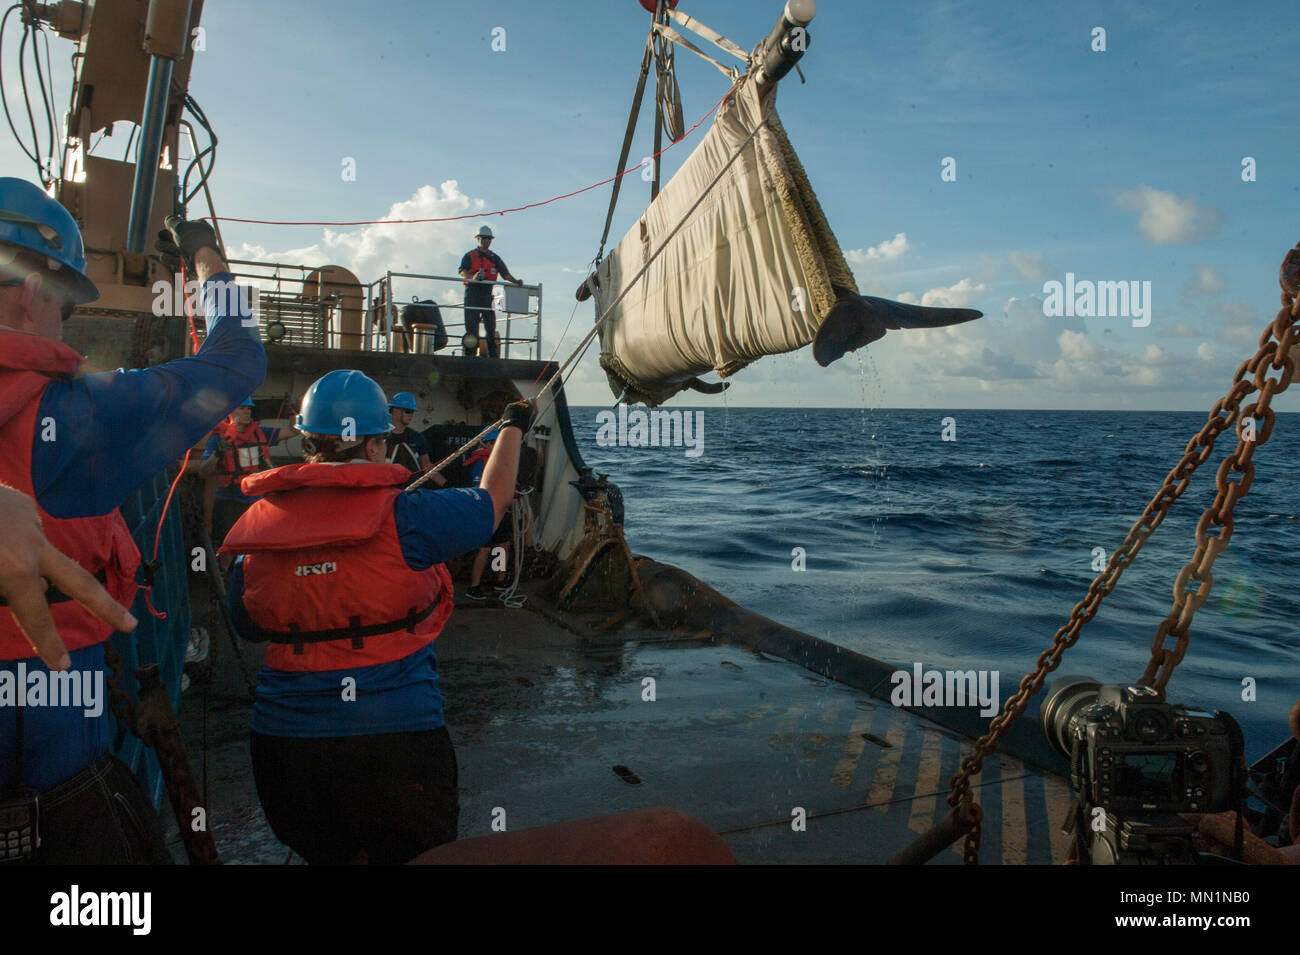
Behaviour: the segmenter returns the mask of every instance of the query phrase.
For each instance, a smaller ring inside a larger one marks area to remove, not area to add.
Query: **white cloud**
[[[895,261],[911,249],[905,233],[900,232],[892,239],[883,241],[879,245],[866,249],[858,249],[850,250],[845,253],[846,259],[852,264],[865,264]]]
[[[1215,356],[1215,352],[1213,346],[1207,342],[1201,342],[1197,349],[1197,354],[1202,360],[1209,361],[1213,360]]]
[[[1216,310],[1223,316],[1223,323],[1218,337],[1224,341],[1236,344],[1257,344],[1263,329],[1263,322],[1257,316],[1255,309],[1246,302],[1229,302],[1220,304]]]
[[[964,278],[952,286],[936,288],[929,290],[922,295],[920,303],[924,306],[945,307],[966,307],[976,301],[981,294],[987,292],[987,286],[982,283],[975,284],[968,278]]]
[[[1138,212],[1138,231],[1156,245],[1182,244],[1196,241],[1215,234],[1223,220],[1222,214],[1215,208],[1201,205],[1191,198],[1184,198],[1139,183],[1136,189],[1115,191],[1114,200],[1116,206]]]
[[[475,224],[471,219],[462,221],[403,224],[387,221],[346,232],[325,229],[324,243],[335,259],[339,258],[360,277],[379,275],[388,270],[445,274],[447,265],[456,266],[463,252],[471,246]],[[393,220],[444,218],[470,214],[485,207],[484,200],[471,198],[461,192],[456,180],[446,180],[438,187],[422,185],[410,199],[395,203],[382,219]],[[434,268],[441,261],[443,269]]]
[[[1045,255],[1041,252],[1032,253],[1017,251],[1011,251],[1008,256],[1009,262],[1020,274],[1025,281],[1037,282],[1045,280],[1049,274],[1046,263]]]
[[[1205,265],[1199,265],[1195,267],[1195,274],[1188,287],[1190,294],[1206,296],[1218,294],[1223,291],[1225,287],[1221,279],[1212,267]]]
[[[1097,355],[1098,349],[1084,334],[1074,331],[1066,330],[1061,332],[1059,339],[1060,354],[1068,361],[1080,361],[1090,359]]]
[[[1157,330],[1156,334],[1163,337],[1196,337],[1199,333],[1183,321],[1177,321],[1170,326]]]
[[[325,228],[318,243],[292,250],[269,250],[259,245],[240,243],[229,248],[231,258],[271,262],[294,262],[311,266],[331,264],[347,267],[364,283],[381,278],[386,271],[447,275],[454,273],[464,252],[473,245],[472,235],[479,223],[472,219],[452,221],[408,223],[394,220],[441,219],[472,214],[485,207],[485,200],[470,197],[461,192],[456,180],[446,180],[439,186],[423,185],[408,199],[394,203],[379,223],[343,232]],[[442,301],[454,305],[461,300],[460,285],[450,288],[443,285],[436,291]],[[418,289],[423,295],[435,292],[427,287]],[[400,288],[394,293],[405,295],[408,291]]]

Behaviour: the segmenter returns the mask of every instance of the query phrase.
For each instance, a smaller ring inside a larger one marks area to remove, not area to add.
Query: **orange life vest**
[[[82,362],[78,352],[55,340],[21,332],[0,330],[0,482],[35,498],[31,468],[31,456],[38,425],[37,415],[43,392],[54,377],[71,377]],[[141,558],[118,509],[101,516],[67,519],[53,518],[36,503],[46,539],[75,562],[98,577],[116,601],[130,607],[138,590],[134,577]],[[69,652],[105,641],[114,630],[79,605],[52,588],[46,595],[56,627]],[[0,608],[0,660],[34,658],[35,652],[9,612]],[[71,422],[53,422],[56,428],[72,427]]]
[[[252,421],[241,431],[232,420],[226,419],[214,429],[220,440],[230,446],[219,454],[218,465],[219,482],[224,488],[236,485],[244,476],[261,472],[269,467],[269,443],[267,435],[257,423]]]
[[[421,572],[410,569],[402,553],[394,514],[394,501],[411,472],[399,464],[293,464],[245,478],[240,487],[249,496],[265,495],[244,514],[227,535],[220,552],[244,554],[244,605],[252,621],[270,641],[265,651],[265,665],[283,671],[325,671],[373,665],[402,659],[435,640],[453,609],[453,586],[445,565],[437,564]]]
[[[489,256],[484,254],[477,248],[469,251],[470,261],[470,269],[476,276],[480,269],[484,272],[483,281],[495,281],[499,277],[494,260]],[[465,281],[463,285],[469,286],[471,282]]]

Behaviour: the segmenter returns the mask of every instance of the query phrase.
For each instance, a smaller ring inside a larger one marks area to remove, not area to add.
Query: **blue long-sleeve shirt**
[[[433,642],[405,657],[385,664],[319,672],[282,671],[264,666],[260,668],[251,729],[269,735],[302,738],[336,737],[431,730],[444,726],[443,703]],[[495,525],[494,505],[488,492],[477,487],[406,492],[394,500],[394,517],[403,558],[412,570],[421,571],[488,544]],[[243,601],[245,586],[242,556],[234,565],[227,601],[233,625],[246,640],[263,641],[268,638],[250,618]],[[350,676],[356,697],[345,699],[340,689]]]
[[[32,478],[36,501],[55,518],[91,517],[108,513],[170,462],[178,459],[264,381],[268,361],[246,300],[228,316],[230,273],[217,273],[205,283],[203,300],[209,334],[196,354],[148,369],[115,371],[50,382],[41,399],[38,420],[53,418],[57,428],[56,441],[41,441],[39,428],[32,449]],[[68,706],[27,706],[24,713],[25,784],[43,791],[83,770],[108,750],[107,703],[102,698],[98,713]],[[14,783],[16,737],[13,707],[0,707],[0,788]],[[71,669],[83,671],[83,680],[96,682],[107,691],[102,643],[71,652]],[[20,662],[28,675],[46,668],[37,657],[19,661],[0,661],[0,669],[16,674]]]

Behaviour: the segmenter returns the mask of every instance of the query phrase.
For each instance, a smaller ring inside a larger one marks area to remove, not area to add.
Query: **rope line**
[[[577,190],[519,206],[478,213],[444,217],[409,219],[388,219],[332,222],[313,221],[264,220],[218,216],[206,216],[208,220],[260,225],[285,226],[347,227],[388,224],[420,224],[450,222],[516,213],[543,206],[579,195],[616,181],[628,174],[642,168],[687,138],[711,116],[732,92],[733,86],[716,104],[678,139],[643,161],[612,176]]]

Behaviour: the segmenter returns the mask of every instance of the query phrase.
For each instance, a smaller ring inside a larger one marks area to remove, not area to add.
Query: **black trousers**
[[[41,794],[39,798],[39,826],[41,841],[35,860],[41,865],[171,864],[172,860],[166,848],[158,815],[129,768],[115,756],[108,754],[79,774]]]
[[[465,309],[466,331],[478,336],[481,321],[485,328],[485,339],[488,345],[488,352],[490,357],[499,357],[499,348],[496,336],[496,312],[490,305],[486,307],[476,307],[466,304]],[[467,356],[478,353],[465,350]]]
[[[364,860],[372,864],[403,864],[429,848],[457,839],[459,810],[458,771],[454,749],[446,726],[433,731],[325,738],[290,738],[251,733],[251,754],[256,787],[264,812],[276,837],[312,864],[346,864]]]

